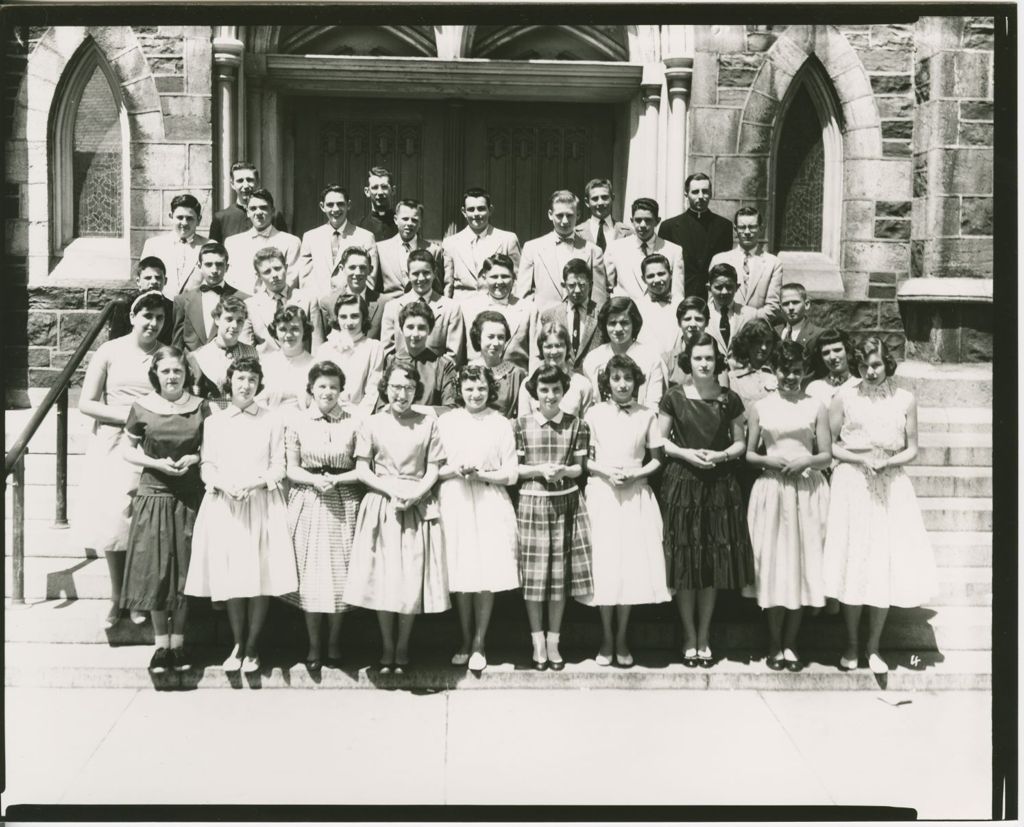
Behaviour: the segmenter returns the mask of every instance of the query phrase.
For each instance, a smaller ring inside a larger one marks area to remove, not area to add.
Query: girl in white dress
[[[637,399],[640,404],[656,410],[665,390],[664,364],[660,354],[655,349],[636,341],[643,324],[642,315],[633,300],[619,295],[611,298],[602,306],[598,316],[599,329],[607,342],[590,352],[584,360],[583,371],[593,387],[597,387],[599,374],[613,355],[626,354],[638,365],[645,376],[645,381],[638,390]]]
[[[165,323],[165,311],[160,291],[153,290],[140,295],[131,303],[129,315],[132,330],[128,334],[105,342],[94,353],[85,375],[79,405],[80,412],[96,421],[85,456],[87,485],[82,486],[81,506],[76,509],[75,524],[83,526],[83,543],[88,556],[95,557],[98,551],[105,556],[111,583],[111,607],[104,623],[108,629],[120,618],[120,601],[130,523],[132,496],[138,485],[141,469],[126,462],[122,453],[125,442],[124,428],[133,402],[152,392],[149,376],[152,356],[161,345],[158,337]],[[132,610],[132,621],[138,623],[145,623],[145,613]]]
[[[639,405],[634,397],[646,377],[629,356],[615,355],[609,361],[599,381],[604,400],[588,410],[583,419],[591,429],[590,461],[586,495],[592,528],[594,594],[582,602],[599,607],[602,624],[602,642],[595,662],[608,667],[614,659],[622,667],[631,667],[634,661],[626,639],[631,606],[669,601],[662,539],[663,529],[660,509],[647,480],[661,466],[661,439],[656,410]],[[613,613],[619,619],[613,635]]]
[[[379,386],[384,360],[384,348],[382,342],[367,337],[371,325],[365,298],[344,292],[334,303],[334,328],[325,341],[313,354],[316,361],[333,361],[347,378],[342,400],[353,405],[366,415],[373,413],[379,396]]]
[[[869,666],[875,674],[884,674],[889,668],[879,654],[880,639],[889,606],[914,607],[922,605],[937,589],[935,562],[914,491],[903,467],[914,460],[918,452],[917,405],[912,392],[896,387],[891,378],[897,365],[882,340],[871,336],[854,349],[862,382],[839,389],[829,410],[834,456],[840,461],[833,474],[824,556],[825,594],[841,601],[848,639],[839,667],[844,670],[857,668],[859,655],[858,628],[863,606],[868,606],[868,638],[865,645]]]
[[[512,423],[499,412],[489,407],[497,393],[497,386],[488,368],[478,365],[468,365],[462,369],[459,378],[459,393],[463,406],[442,415],[437,423],[447,460],[440,470],[439,502],[447,563],[449,588],[454,594],[462,632],[462,644],[452,659],[453,665],[468,665],[471,670],[479,671],[487,667],[485,640],[494,602],[494,592],[516,589],[520,586],[516,554],[517,533],[515,513],[506,487],[518,481],[518,461]]]
[[[226,371],[231,393],[229,406],[206,419],[202,449],[201,475],[207,489],[195,522],[192,552],[185,593],[226,602],[235,645],[222,667],[227,671],[257,672],[260,668],[258,641],[269,606],[269,597],[285,595],[297,589],[296,566],[281,483],[285,476],[284,434],[278,420],[253,400],[262,385],[262,373],[258,359],[242,358],[232,363]]]
[[[782,342],[771,357],[779,390],[752,404],[748,419],[746,461],[764,471],[754,483],[746,516],[754,557],[756,583],[754,589],[744,589],[744,596],[755,596],[760,607],[766,611],[769,641],[767,664],[773,670],[799,671],[804,667],[797,653],[796,642],[804,606],[823,607],[822,557],[829,497],[828,486],[821,472],[831,462],[831,440],[827,413],[821,402],[802,391],[806,351],[798,342]],[[757,453],[762,437],[767,453]]]

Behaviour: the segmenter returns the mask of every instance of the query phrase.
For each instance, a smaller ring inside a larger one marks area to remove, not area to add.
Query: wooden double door
[[[353,203],[351,214],[356,221],[369,209],[363,190],[371,166],[382,166],[394,172],[399,198],[414,198],[425,204],[425,236],[438,238],[465,225],[459,214],[461,192],[470,187],[480,186],[492,193],[494,225],[515,231],[523,241],[551,230],[547,215],[548,198],[553,190],[566,187],[582,197],[584,184],[593,177],[612,177],[617,107],[609,105],[423,100],[378,101],[316,97],[292,99],[293,199],[294,228],[300,233],[324,221],[317,207],[319,191],[328,183],[339,183],[348,190]]]

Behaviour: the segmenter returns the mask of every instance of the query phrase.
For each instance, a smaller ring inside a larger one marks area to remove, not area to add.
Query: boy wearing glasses
[[[711,259],[710,267],[720,264],[729,264],[736,270],[739,281],[734,301],[755,309],[757,316],[774,324],[784,321],[781,306],[781,289],[783,278],[782,264],[778,257],[764,250],[760,240],[762,227],[758,209],[751,207],[742,207],[735,213],[734,228],[737,244],[732,250],[717,254]]]

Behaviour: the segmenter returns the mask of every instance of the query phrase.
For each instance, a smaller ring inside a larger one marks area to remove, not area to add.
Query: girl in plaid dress
[[[580,600],[592,594],[590,525],[585,505],[576,483],[584,470],[589,449],[589,428],[583,421],[561,410],[560,403],[570,384],[569,376],[559,367],[541,366],[527,383],[527,391],[539,401],[539,411],[517,418],[514,427],[521,485],[517,512],[519,567],[531,632],[534,667],[540,671],[550,664],[555,671],[564,669],[564,661],[559,651],[560,628],[567,593]],[[543,613],[545,601],[548,607],[548,632],[544,634]]]
[[[362,490],[358,483],[354,453],[358,419],[353,417],[351,409],[338,403],[346,380],[340,368],[332,362],[319,362],[309,371],[306,391],[314,401],[307,411],[298,413],[289,420],[285,439],[288,480],[292,483],[288,498],[288,522],[296,555],[299,590],[284,598],[304,611],[309,643],[306,665],[310,673],[321,669],[321,629],[325,614],[328,620],[327,665],[336,667],[340,659],[340,635],[343,613],[350,608],[342,601]]]

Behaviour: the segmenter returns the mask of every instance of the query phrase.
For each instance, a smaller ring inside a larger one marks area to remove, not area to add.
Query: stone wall
[[[13,290],[4,306],[5,387],[8,405],[25,403],[25,387],[45,386],[53,382],[107,300],[130,293],[132,267],[147,236],[169,230],[169,202],[174,195],[191,191],[204,207],[201,232],[212,215],[212,29],[199,26],[17,28],[5,52],[5,100],[10,130],[4,137],[7,161],[4,193],[6,246],[5,275]],[[53,255],[50,238],[51,192],[48,143],[51,118],[59,104],[60,81],[76,66],[75,56],[88,38],[95,43],[115,77],[127,112],[130,177],[129,256],[99,264],[72,251],[63,260]]]

